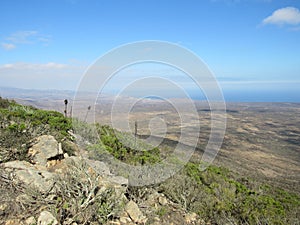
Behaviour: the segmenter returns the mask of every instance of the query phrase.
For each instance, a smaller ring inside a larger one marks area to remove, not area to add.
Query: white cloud
[[[35,38],[38,33],[37,31],[19,31],[12,34],[8,37],[5,39],[7,40],[17,44],[28,44],[32,43],[33,40],[31,40]]]
[[[17,45],[23,44],[33,44],[40,43],[46,45],[48,45],[51,40],[51,38],[49,35],[45,35],[41,34],[37,31],[33,30],[29,30],[25,31],[18,31],[14,33],[5,38],[4,39],[3,43],[1,45],[3,49],[7,50],[11,50],[17,47]]]
[[[76,88],[77,84],[80,79],[86,68],[86,65],[72,64],[66,64],[54,62],[38,63],[19,62],[17,63],[9,63],[0,65],[1,86],[16,87],[22,88],[45,89],[69,89],[71,90]]]
[[[6,64],[0,65],[0,71],[1,69],[20,70],[30,70],[34,71],[47,70],[56,70],[69,68],[71,67],[70,65],[57,63],[51,62],[43,64],[39,64],[29,63],[20,62],[18,63],[10,64]]]
[[[1,45],[3,49],[7,50],[11,50],[16,48],[16,45],[15,45],[11,43],[2,43]]]
[[[44,68],[51,69],[63,69],[69,67],[67,66],[69,65],[56,63],[52,62],[48,62],[50,63],[42,64],[43,69]]]
[[[265,24],[285,25],[283,24],[295,25],[300,24],[300,10],[294,7],[286,7],[277,10],[272,13],[272,15],[264,19],[262,23]]]
[[[8,69],[13,68],[13,64],[3,64],[5,65],[1,65],[0,68],[1,69]]]

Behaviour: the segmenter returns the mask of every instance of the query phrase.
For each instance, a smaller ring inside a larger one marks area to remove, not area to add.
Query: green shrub
[[[40,110],[30,106],[24,106],[12,101],[5,100],[0,97],[0,116],[1,120],[0,126],[0,146],[4,148],[0,153],[0,161],[5,162],[13,160],[28,160],[26,147],[28,142],[34,138],[46,134],[52,135],[59,141],[72,138],[67,132],[73,127],[70,119],[65,117],[60,113],[53,111],[48,111]]]
[[[8,108],[10,104],[10,101],[7,99],[3,99],[1,96],[0,98],[0,108]]]
[[[182,171],[159,186],[158,190],[166,195],[171,200],[179,204],[188,211],[192,211],[198,213],[200,217],[215,224],[222,224],[227,221],[233,224],[294,224],[297,220],[299,223],[299,215],[295,212],[299,211],[300,202],[298,196],[274,187],[263,185],[251,185],[258,189],[252,189],[240,182],[236,175],[231,172],[226,168],[211,166],[205,171],[198,170],[200,164],[188,162]],[[240,179],[249,182],[255,182],[248,179]]]
[[[140,140],[134,140],[129,134],[118,132],[120,131],[115,130],[108,126],[102,126],[97,123],[96,127],[99,139],[97,144],[89,147],[89,151],[98,151],[102,152],[105,150],[118,160],[135,165],[153,164],[157,163],[161,161],[160,151],[158,148],[154,148],[148,145]],[[140,150],[142,149],[151,149],[149,150]],[[95,157],[96,153],[92,153]],[[124,139],[126,141],[124,144]]]

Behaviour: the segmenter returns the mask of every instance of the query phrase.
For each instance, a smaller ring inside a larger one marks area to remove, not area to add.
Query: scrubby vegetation
[[[0,169],[1,174],[0,179],[0,192],[1,190],[0,204],[2,208],[0,211],[0,222],[2,225],[3,219],[15,218],[17,216],[21,219],[25,219],[31,216],[37,217],[41,210],[46,210],[52,213],[60,224],[70,224],[74,223],[81,224],[90,224],[93,222],[97,224],[103,224],[112,219],[119,213],[124,205],[124,200],[121,196],[122,192],[117,193],[112,186],[103,185],[99,185],[100,176],[87,172],[88,167],[86,163],[82,161],[69,164],[69,168],[61,175],[54,178],[53,186],[49,186],[49,190],[45,193],[42,193],[38,190],[22,183],[14,184],[12,175],[1,168]]]
[[[139,140],[135,140],[130,134],[122,133],[118,131],[114,130],[108,126],[101,126],[97,123],[96,129],[99,136],[99,140],[97,144],[90,146],[90,150],[95,151],[100,154],[103,150],[108,152],[117,159],[130,164],[136,165],[153,164],[158,162],[161,160],[160,155],[160,151],[158,148],[154,148]]]
[[[110,127],[106,125],[94,124],[95,125],[88,124],[84,122],[73,119],[73,126],[76,133],[80,135],[83,139],[89,143],[87,147],[90,157],[94,159],[100,159],[106,154],[110,154],[116,159],[129,164],[134,165],[154,164],[160,162],[162,158],[160,152],[159,148],[152,146],[138,139],[135,139],[132,134],[121,132]]]
[[[48,111],[40,110],[30,106],[25,106],[18,104],[15,102],[0,98],[0,128],[1,126],[0,139],[1,147],[0,163],[15,160],[26,160],[27,154],[27,146],[32,139],[44,134],[50,134],[56,137],[60,141],[64,142],[64,140],[71,139],[71,137],[67,132],[71,127],[71,120],[64,117],[61,113],[54,111]]]
[[[298,195],[284,191],[284,190],[256,182],[248,178],[241,178],[227,169],[221,167],[211,166],[204,172],[199,171],[199,164],[191,162],[190,161],[180,173],[159,186],[159,191],[164,193],[173,201],[183,206],[188,211],[192,211],[197,213],[203,218],[217,224],[224,224],[224,221],[231,224],[295,224],[299,223],[300,199]]]
[[[129,198],[142,205],[154,191],[164,194],[169,201],[177,205],[185,212],[195,212],[203,220],[211,224],[300,224],[300,199],[299,195],[291,193],[279,188],[261,183],[250,178],[242,177],[223,167],[211,166],[205,171],[199,171],[199,162],[191,161],[178,173],[163,183],[152,187],[144,187],[138,188],[128,187],[126,193]],[[13,185],[10,175],[1,170],[0,183],[0,192],[6,194],[1,194],[0,203],[6,202],[9,206],[10,213],[18,213],[22,210],[29,214],[35,215],[40,208],[45,208],[52,212],[61,224],[69,219],[80,224],[88,224],[94,222],[102,224],[114,218],[125,204],[111,188],[99,189],[99,181],[97,176],[86,173],[86,169],[84,164],[72,166],[62,177],[57,178],[55,191],[44,194],[18,186]],[[0,163],[16,160],[28,160],[28,143],[34,138],[44,134],[51,134],[63,144],[63,148],[72,156],[73,150],[71,142],[73,137],[67,132],[72,128],[72,121],[60,113],[53,111],[46,111],[27,106],[20,105],[15,102],[0,98]],[[114,130],[110,127],[97,124],[93,126],[79,121],[74,120],[73,124],[80,130],[81,137],[89,143],[85,146],[93,158],[100,158],[101,154],[109,154],[126,163],[137,165],[154,164],[162,160],[162,153],[159,148],[153,148],[139,140],[135,140],[131,135]],[[164,218],[172,212],[171,207],[167,204],[146,213],[149,218],[148,223],[153,222],[152,217]],[[13,201],[20,193],[27,193],[26,198],[19,197],[19,202]],[[0,212],[0,218],[8,215]],[[140,151],[135,149],[145,149]]]

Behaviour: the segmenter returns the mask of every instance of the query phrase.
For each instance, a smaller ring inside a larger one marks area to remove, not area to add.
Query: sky
[[[188,49],[198,56],[209,68],[216,78],[224,94],[225,99],[229,101],[279,101],[300,102],[300,0],[294,0],[150,0],[25,0],[1,0],[0,8],[0,86],[34,89],[51,89],[76,90],[89,66],[102,55],[119,46],[138,41],[149,40],[157,40],[173,43]],[[133,66],[130,74],[125,70],[122,74],[123,78],[127,75],[128,79],[142,75],[141,68]],[[175,77],[173,82],[181,84],[182,79],[171,75],[177,71],[171,67],[167,73],[165,68],[161,68],[167,78]],[[194,97],[197,98],[197,91],[189,79],[185,79],[185,83]],[[112,79],[111,89],[115,85],[115,89],[127,83]],[[152,68],[146,67],[149,71],[144,74],[149,74]],[[153,69],[156,73],[159,66]]]

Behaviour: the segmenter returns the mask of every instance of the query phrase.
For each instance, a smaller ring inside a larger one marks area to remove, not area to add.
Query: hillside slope
[[[211,166],[204,172],[199,171],[199,162],[191,161],[177,174],[160,184],[144,187],[137,187],[129,186],[126,174],[119,174],[104,161],[108,154],[126,163],[134,165],[151,165],[161,161],[167,153],[165,149],[153,148],[148,151],[136,151],[132,148],[124,145],[119,140],[120,136],[126,138],[126,134],[114,130],[107,126],[96,125],[92,126],[79,121],[72,121],[56,111],[44,111],[0,98],[0,168],[1,172],[0,181],[0,224],[144,224],[300,224],[300,196],[246,177],[242,177],[223,167]],[[80,143],[77,135],[72,133],[72,127],[75,123],[86,131],[86,137],[82,136]],[[100,141],[90,135],[91,130],[96,131],[100,136]],[[148,144],[140,142],[141,147]]]

